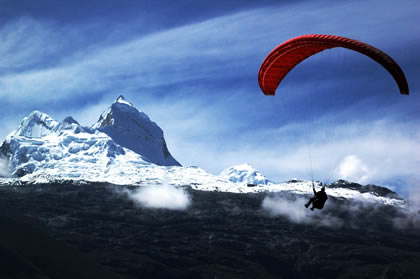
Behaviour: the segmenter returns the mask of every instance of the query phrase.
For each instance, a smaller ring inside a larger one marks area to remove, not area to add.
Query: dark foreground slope
[[[19,214],[12,213],[5,207],[1,205],[2,212],[0,215],[0,278],[4,279],[21,278],[37,278],[41,279],[52,278],[63,279],[84,278],[88,279],[93,278],[115,279],[122,278],[100,265],[93,259],[64,243],[56,240],[50,237],[43,226],[33,219],[24,217]]]
[[[97,185],[84,186],[64,185],[43,185],[45,186],[0,187],[0,208],[3,216],[0,221],[7,226],[20,216],[25,216],[42,224],[38,226],[47,232],[50,245],[67,246],[60,255],[60,249],[54,249],[54,257],[45,258],[46,250],[40,247],[40,258],[46,259],[44,265],[48,267],[47,262],[66,257],[69,248],[75,253],[83,253],[85,257],[97,262],[124,278],[420,278],[420,231],[413,228],[395,229],[391,221],[400,214],[391,207],[365,207],[350,212],[348,202],[330,199],[327,213],[345,221],[339,226],[319,226],[312,224],[295,224],[282,217],[271,217],[260,207],[265,194],[251,195],[190,191],[193,203],[186,211],[155,210],[138,207],[124,195],[116,194],[115,186]],[[13,259],[10,254],[19,249],[6,238],[14,238],[13,233],[3,234],[0,246],[0,258]],[[29,270],[41,270],[39,274],[45,274],[33,255],[24,254],[23,259],[15,260]],[[33,234],[26,240],[26,245],[36,242],[45,236]],[[72,266],[81,270],[88,268],[82,261],[74,261]],[[41,275],[32,278],[61,278]],[[11,225],[9,230],[19,229]],[[98,268],[92,272],[103,272]],[[97,278],[106,278],[98,274]]]

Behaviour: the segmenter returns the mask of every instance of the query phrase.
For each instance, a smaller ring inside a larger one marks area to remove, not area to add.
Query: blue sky
[[[413,1],[102,1],[18,1],[0,0],[0,94],[2,101],[0,137],[4,137],[19,125],[20,120],[34,110],[43,111],[59,121],[70,114],[83,125],[93,125],[101,112],[121,94],[150,116],[164,131],[169,150],[184,166],[197,165],[215,174],[232,165],[248,162],[275,182],[295,177],[331,180],[341,177],[360,182],[384,184],[405,193],[420,180],[420,96],[420,60],[419,1]],[[366,42],[386,52],[398,62],[405,73],[410,87],[410,96],[401,96],[393,79],[381,66],[363,55],[344,49],[334,49],[323,52],[301,63],[283,80],[275,97],[264,96],[258,87],[257,76],[259,67],[268,53],[279,44],[292,37],[312,33],[340,35]]]

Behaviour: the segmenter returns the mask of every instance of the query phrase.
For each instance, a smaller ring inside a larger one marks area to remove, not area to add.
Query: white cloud
[[[278,215],[286,217],[291,221],[297,223],[307,223],[310,221],[310,217],[308,209],[303,206],[306,202],[303,198],[297,198],[294,200],[290,200],[283,198],[278,198],[266,197],[263,201],[262,206],[265,210],[269,211],[273,215]]]
[[[343,179],[360,183],[364,183],[368,181],[369,179],[369,175],[368,177],[369,170],[368,168],[357,156],[353,155],[349,155],[344,158],[341,162],[338,167],[338,176]]]
[[[126,190],[122,193],[124,193],[132,200],[137,204],[144,207],[151,208],[160,208],[174,210],[185,210],[190,206],[191,202],[191,198],[189,194],[184,189],[177,187],[169,185],[158,185],[154,186],[150,185],[151,186],[143,186],[136,190]]]
[[[408,193],[407,202],[408,200],[408,208],[405,210],[401,210],[399,215],[393,219],[393,223],[396,228],[402,229],[413,228],[420,229],[420,173],[418,176],[409,180],[409,187],[407,187]]]
[[[328,213],[325,213],[325,208],[321,211],[317,210],[313,211],[303,206],[306,204],[307,200],[297,196],[292,198],[292,197],[289,198],[277,196],[267,196],[263,201],[262,208],[268,212],[273,216],[281,216],[285,217],[290,221],[294,223],[301,224],[310,224],[322,226],[331,227],[337,228],[343,226],[343,220],[333,216]],[[327,201],[326,207],[328,207],[328,203]]]

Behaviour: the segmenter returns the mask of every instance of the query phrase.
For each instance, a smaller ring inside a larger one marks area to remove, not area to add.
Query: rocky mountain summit
[[[131,150],[138,154],[142,155],[145,160],[154,164],[164,166],[181,166],[181,164],[173,158],[168,149],[164,138],[162,129],[144,113],[138,110],[121,95],[116,100],[109,108],[102,113],[98,121],[92,127],[92,129],[100,131],[108,135],[114,142],[123,147]]]

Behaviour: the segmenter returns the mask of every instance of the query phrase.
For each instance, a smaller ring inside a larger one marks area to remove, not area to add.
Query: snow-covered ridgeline
[[[271,183],[267,185],[259,185],[256,187],[250,187],[245,184],[236,184],[236,183],[220,185],[208,184],[194,185],[190,186],[194,189],[209,191],[219,191],[239,193],[256,193],[279,192],[288,192],[300,195],[313,195],[312,182],[310,181],[299,180],[298,182],[292,183],[287,182],[283,183]],[[406,207],[407,202],[401,198],[377,195],[379,194],[372,192],[363,192],[343,187],[332,188],[327,188],[328,195],[337,198],[348,199],[352,199],[365,202],[370,202],[391,205],[402,207]]]
[[[195,167],[159,166],[145,162],[138,162],[129,160],[125,157],[117,156],[105,171],[100,165],[88,162],[79,168],[75,165],[70,169],[67,164],[59,164],[55,168],[29,174],[19,179],[0,179],[0,183],[7,184],[15,184],[28,183],[32,184],[53,183],[70,180],[81,183],[96,182],[110,183],[124,185],[134,185],[143,186],[159,184],[168,184],[182,187],[186,186],[196,190],[241,193],[257,193],[280,192],[285,191],[299,195],[312,195],[312,181],[307,181],[299,180],[293,183],[288,182],[276,184],[260,185],[251,187],[243,183],[235,183],[223,177],[211,174],[200,168]],[[402,207],[406,207],[406,201],[393,197],[381,196],[372,192],[367,192],[363,193],[359,191],[342,187],[328,188],[327,192],[329,196],[346,199],[354,199],[360,201],[392,205]],[[80,170],[87,167],[91,169],[88,173]],[[125,165],[122,168],[121,162]]]

